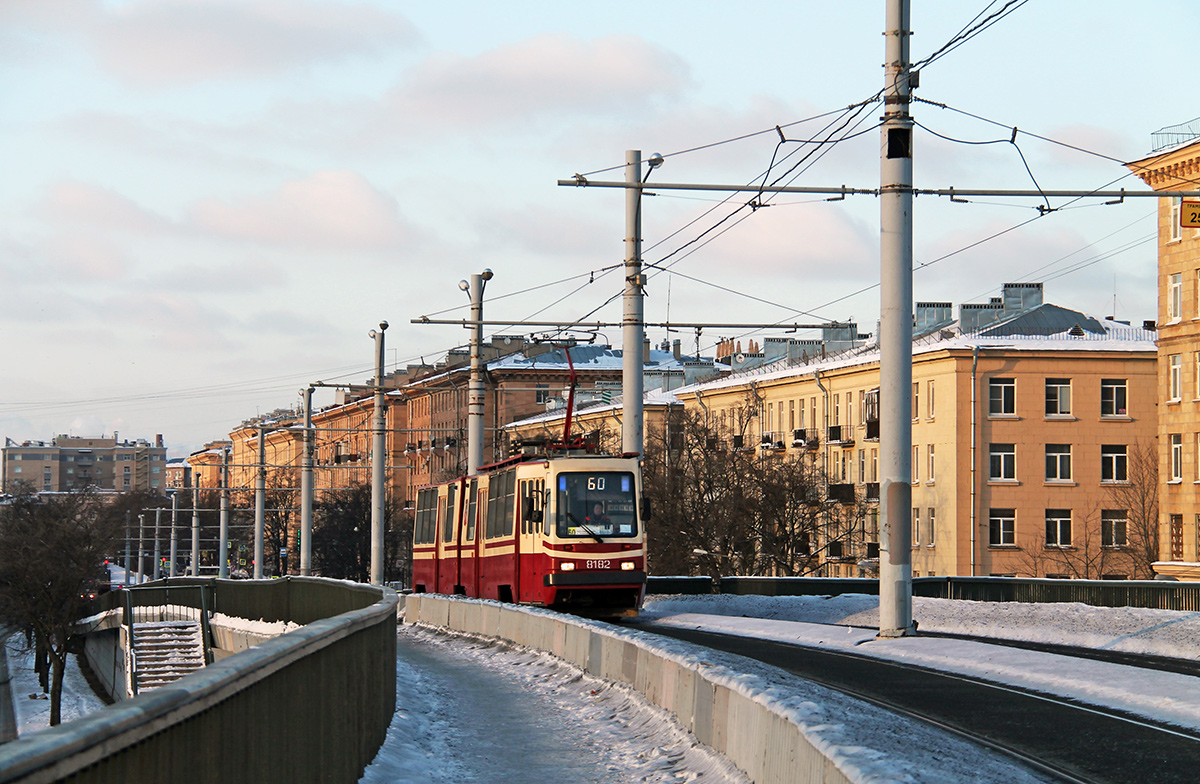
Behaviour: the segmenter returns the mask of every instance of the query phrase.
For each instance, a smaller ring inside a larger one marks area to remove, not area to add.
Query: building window
[[[1183,518],[1182,514],[1171,514],[1169,517],[1169,530],[1171,554],[1171,560],[1180,561],[1183,559]]]
[[[1011,378],[994,378],[989,380],[989,415],[1015,415],[1015,380]]]
[[[836,426],[840,424],[840,412],[841,408],[840,403],[840,394],[834,394],[833,401],[832,424]]]
[[[990,467],[989,478],[994,481],[999,480],[1015,480],[1015,444],[990,444]]]
[[[927,418],[932,419],[935,417],[935,407],[934,380],[929,380],[927,388]]]
[[[1173,354],[1168,356],[1169,376],[1169,400],[1178,402],[1181,398],[1182,393],[1181,354]]]
[[[1127,416],[1127,388],[1125,379],[1101,379],[1101,417],[1122,417]]]
[[[935,473],[935,446],[931,443],[928,447],[928,467],[927,480],[931,482],[935,481],[936,474]]]
[[[1182,239],[1182,197],[1171,197],[1169,203],[1169,223],[1170,241],[1177,241]]]
[[[1060,416],[1071,415],[1071,384],[1070,379],[1056,378],[1047,378],[1045,384],[1045,412],[1047,416]]]
[[[1071,536],[1071,511],[1067,509],[1046,509],[1046,538],[1045,542],[1047,547],[1070,547],[1072,543]]]
[[[1101,510],[1101,520],[1102,546],[1112,548],[1126,547],[1128,543],[1127,534],[1127,516],[1125,510]]]
[[[927,528],[928,532],[927,537],[927,545],[932,548],[936,543],[936,528],[935,524],[936,518],[936,512],[935,508],[931,507],[927,511],[927,515],[928,523]]]
[[[1200,400],[1200,352],[1194,352],[1194,365],[1193,363],[1195,382],[1194,399]]]
[[[550,394],[548,385],[542,384],[535,384],[535,400],[536,404],[544,404],[548,402],[550,398]]]
[[[867,483],[866,464],[865,457],[866,453],[864,449],[858,449],[858,475],[860,483]]]
[[[1127,482],[1127,445],[1101,445],[1102,471],[1102,482]]]
[[[1015,509],[1000,509],[992,508],[989,514],[989,545],[993,547],[1015,546]]]
[[[878,449],[871,449],[871,482],[878,482]]]
[[[1168,276],[1167,316],[1169,321],[1179,321],[1182,317],[1181,307],[1182,305],[1182,273],[1175,273]]]
[[[1071,466],[1071,444],[1047,444],[1045,448],[1045,477],[1047,481],[1068,481],[1072,479]]]
[[[919,401],[919,394],[920,382],[914,381],[912,384],[912,404],[911,417],[914,421],[918,419],[920,410]]]
[[[911,481],[916,484],[919,480],[919,465],[920,461],[919,454],[919,446],[915,445],[912,448],[911,477]]]
[[[919,508],[915,507],[912,510],[912,538],[911,545],[914,549],[920,547],[920,512]]]
[[[1170,453],[1170,481],[1182,481],[1182,438],[1181,434],[1175,433],[1169,435]]]

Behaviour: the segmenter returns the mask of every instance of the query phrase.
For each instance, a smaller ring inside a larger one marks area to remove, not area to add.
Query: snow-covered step
[[[139,693],[170,684],[205,665],[202,627],[198,621],[168,621],[134,623],[134,658],[137,664],[137,684]]]

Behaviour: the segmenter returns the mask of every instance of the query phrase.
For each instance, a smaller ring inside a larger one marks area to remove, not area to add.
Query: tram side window
[[[474,541],[475,535],[477,506],[478,488],[477,490],[478,480],[472,480],[469,485],[467,502],[466,541]]]
[[[418,491],[418,502],[417,515],[414,527],[414,543],[419,544],[428,544],[435,541],[435,526],[437,495],[436,489],[428,488]]]
[[[447,491],[444,508],[443,527],[443,542],[451,542],[454,540],[455,518],[454,512],[455,508],[456,485],[451,485],[447,487]]]
[[[488,491],[485,537],[491,539],[497,536],[497,528],[496,519],[498,510],[501,505],[497,501],[498,498],[502,498],[502,484],[500,476],[492,475],[489,480]]]
[[[514,499],[516,487],[516,480],[515,471],[506,471],[502,478],[504,490],[503,509],[503,519],[498,525],[500,536],[510,536],[513,532],[513,521],[515,509]]]

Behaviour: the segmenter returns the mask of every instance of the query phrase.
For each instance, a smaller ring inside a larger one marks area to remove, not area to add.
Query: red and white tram
[[[636,616],[645,592],[645,539],[640,510],[642,495],[640,467],[636,457],[569,455],[533,458],[524,456],[483,468],[478,474],[418,490],[413,553],[413,587],[416,592],[455,594],[548,607],[594,617]]]

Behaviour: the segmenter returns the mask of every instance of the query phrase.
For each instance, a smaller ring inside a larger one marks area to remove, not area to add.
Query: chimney
[[[162,434],[156,434],[155,440],[155,444],[156,448],[164,448],[163,438]]]
[[[651,343],[648,338],[644,338],[643,345],[643,364],[649,364],[651,360]]]
[[[682,360],[681,347],[681,339],[675,339],[672,344],[671,348],[673,355],[676,360]]]
[[[1002,290],[1003,312],[1004,318],[1019,314],[1043,304],[1043,283],[1005,283]]]

